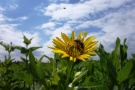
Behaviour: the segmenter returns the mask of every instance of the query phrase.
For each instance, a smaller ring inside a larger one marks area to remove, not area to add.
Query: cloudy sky
[[[109,53],[114,48],[114,44],[117,37],[118,37],[123,41],[124,38],[127,38],[128,52],[128,57],[130,57],[131,53],[135,53],[135,0],[0,0],[0,41],[4,41],[3,42],[8,44],[12,41],[14,45],[19,45],[24,46],[23,41],[23,34],[30,38],[35,37],[33,38],[31,46],[42,46],[43,48],[38,50],[35,54],[36,54],[38,58],[40,56],[44,54],[51,56],[53,56],[51,50],[46,47],[52,45],[52,38],[57,37],[55,36],[60,36],[60,33],[63,32],[69,35],[70,35],[72,30],[74,30],[78,33],[83,30],[87,31],[89,34],[87,35],[94,35],[99,42],[99,44],[102,43],[105,47],[105,48]],[[6,53],[3,47],[1,45],[0,48],[0,58],[4,58],[3,57]],[[13,57],[17,57],[18,56],[20,52],[18,51],[14,51],[16,52],[12,53]]]

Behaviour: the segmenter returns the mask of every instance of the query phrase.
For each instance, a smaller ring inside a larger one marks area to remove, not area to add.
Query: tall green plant
[[[114,90],[112,89],[119,90],[131,90],[132,86],[131,88],[131,85],[129,85],[129,80],[131,79],[131,75],[135,72],[132,71],[133,65],[133,60],[128,60],[127,57],[127,48],[128,48],[125,43],[126,43],[126,39],[125,39],[123,44],[124,45],[120,44],[120,40],[121,39],[117,38],[116,43],[116,45],[113,51],[111,52],[113,53],[108,53],[105,51],[103,46],[101,44],[98,51],[99,52],[97,52],[100,58],[100,64],[104,72],[107,73],[107,74],[111,81],[110,84],[110,90]]]
[[[29,88],[29,86],[25,86],[25,84],[24,86],[25,82],[29,82],[31,78],[30,77],[28,74],[27,75],[25,70],[22,70],[25,68],[24,64],[19,63],[18,65],[16,62],[13,62],[14,58],[13,60],[11,54],[15,49],[15,46],[12,45],[12,43],[8,44],[4,44],[3,42],[0,42],[0,45],[2,45],[8,53],[8,55],[5,55],[5,57],[3,61],[3,62],[0,63],[0,89],[5,90],[10,90],[21,89],[25,90]]]

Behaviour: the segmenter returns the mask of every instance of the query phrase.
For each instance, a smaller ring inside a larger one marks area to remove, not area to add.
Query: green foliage
[[[14,47],[12,44],[13,43],[7,44],[7,45],[2,42],[0,42],[0,46],[1,45],[5,48],[5,52],[6,50],[9,54],[13,51],[14,51],[15,48]]]
[[[111,52],[106,52],[103,45],[101,44],[96,52],[100,58],[101,59],[96,61],[89,59],[85,61],[87,62],[83,62],[78,60],[75,63],[70,61],[69,58],[59,58],[62,56],[59,54],[54,54],[54,57],[49,57],[45,55],[42,55],[38,60],[32,52],[42,47],[39,46],[29,47],[33,38],[29,39],[24,35],[23,37],[24,41],[23,42],[26,46],[27,47],[19,46],[13,46],[13,43],[7,44],[2,43],[4,42],[0,42],[0,45],[3,46],[8,53],[8,55],[5,55],[5,59],[1,62],[0,63],[0,90],[134,90],[135,88],[135,54],[132,54],[132,58],[128,59],[127,56],[127,51],[128,47],[126,44],[126,38],[123,43],[122,45],[121,42],[119,38],[117,38],[114,50]],[[11,53],[15,50],[19,50],[19,51],[26,56],[19,58],[23,61],[14,62],[12,58]],[[45,58],[48,59],[48,63],[41,61]]]
[[[104,47],[102,45],[100,46],[98,51],[97,52],[100,58],[100,64],[103,70],[104,71],[106,72],[110,80],[111,80],[110,85],[109,87],[112,88],[116,88],[117,86],[118,90],[130,90],[134,87],[131,87],[135,85],[131,84],[133,85],[127,83],[129,83],[129,79],[130,80],[133,78],[131,77],[134,73],[134,71],[132,71],[134,65],[133,60],[128,60],[127,57],[127,48],[128,48],[125,43],[126,43],[126,38],[124,41],[123,45],[120,44],[120,40],[121,39],[117,38],[116,43],[116,45],[113,51],[111,52],[113,53],[109,53],[105,52]],[[102,63],[104,63],[105,61],[106,65]]]
[[[24,34],[23,38],[24,40],[23,42],[27,47],[30,43],[31,45],[31,40],[34,38],[28,39]]]

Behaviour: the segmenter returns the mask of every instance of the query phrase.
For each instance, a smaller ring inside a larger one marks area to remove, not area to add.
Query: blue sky
[[[44,54],[48,55],[49,56],[53,56],[52,52],[51,51],[47,46],[53,45],[52,42],[52,38],[56,37],[56,36],[60,37],[60,33],[63,32],[69,35],[70,35],[72,30],[74,30],[78,33],[83,30],[87,31],[88,32],[88,36],[93,35],[94,35],[99,42],[99,44],[102,43],[105,47],[105,48],[109,53],[114,48],[114,44],[117,37],[118,37],[122,40],[127,37],[128,53],[128,57],[130,57],[131,53],[135,53],[135,48],[134,50],[135,42],[135,1],[133,0],[1,0],[0,3],[0,41],[2,41],[7,44],[11,42],[15,45],[20,45],[24,46],[23,41],[23,34],[30,38],[34,37],[31,46],[43,46],[43,48],[38,50],[36,53],[37,57],[39,57]],[[4,58],[3,57],[6,53],[3,47],[1,45],[0,48],[0,58]],[[19,59],[18,54],[19,56],[20,51],[16,51],[11,55],[14,57]]]

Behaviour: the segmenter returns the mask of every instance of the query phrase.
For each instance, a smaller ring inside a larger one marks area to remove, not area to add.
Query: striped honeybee
[[[80,39],[76,39],[73,41],[77,44],[77,48],[82,50],[83,48],[84,50],[84,45],[82,41]]]

